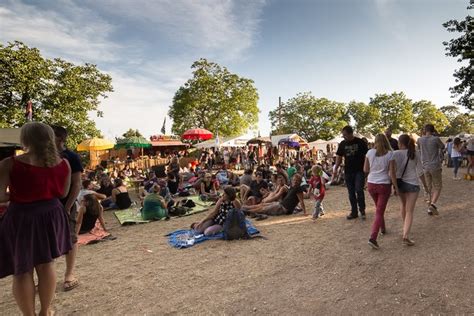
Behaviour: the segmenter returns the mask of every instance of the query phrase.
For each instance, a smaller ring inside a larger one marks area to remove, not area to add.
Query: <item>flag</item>
[[[162,128],[161,127],[161,132],[164,136],[166,133],[166,129],[165,124],[166,126],[166,116],[165,116]]]

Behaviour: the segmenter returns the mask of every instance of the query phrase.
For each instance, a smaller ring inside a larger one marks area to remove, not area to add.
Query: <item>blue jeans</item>
[[[451,158],[453,163],[454,169],[454,176],[457,177],[458,171],[459,168],[462,161],[462,157],[455,157]]]
[[[363,171],[352,173],[345,173],[345,181],[347,188],[349,196],[351,207],[351,213],[354,217],[358,216],[358,211],[363,215],[365,215],[365,198],[364,193],[365,175]]]

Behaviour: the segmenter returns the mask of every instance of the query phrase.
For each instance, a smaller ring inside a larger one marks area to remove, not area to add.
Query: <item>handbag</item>
[[[402,179],[407,167],[409,160],[408,154],[407,156],[407,160],[402,174],[400,178],[397,178],[397,187],[399,188],[405,183]]]

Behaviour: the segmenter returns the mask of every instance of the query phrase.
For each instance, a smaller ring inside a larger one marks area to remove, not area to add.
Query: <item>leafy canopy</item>
[[[319,139],[330,139],[340,132],[343,127],[348,124],[348,119],[344,103],[329,100],[325,98],[317,98],[309,92],[299,93],[294,97],[283,103],[281,109],[270,111],[269,116],[272,123],[272,135],[295,133],[305,138],[309,141],[313,141]]]
[[[474,17],[468,15],[465,19],[460,21],[456,20],[451,20],[443,24],[448,32],[462,33],[458,38],[451,39],[449,42],[442,42],[447,52],[445,56],[458,57],[457,61],[464,64],[457,70],[455,70],[454,74],[456,85],[450,88],[452,95],[459,98],[456,103],[471,110],[474,108],[474,33]],[[474,4],[472,4],[466,8],[470,10],[474,9]]]
[[[425,124],[433,124],[436,130],[441,133],[445,130],[449,123],[449,122],[445,114],[435,106],[432,102],[423,100],[413,103],[413,110],[414,114],[415,122],[417,126],[417,131],[421,131]]]
[[[375,134],[380,132],[379,122],[381,115],[380,109],[373,105],[371,105],[361,102],[351,101],[348,105],[348,114],[352,117],[355,122],[355,129],[358,133],[365,134],[370,133]]]
[[[259,110],[257,105],[258,99],[258,94],[253,81],[239,76],[228,71],[228,69],[205,59],[200,59],[192,64],[193,76],[176,92],[169,110],[169,115],[173,120],[172,132],[180,135],[189,128],[204,128],[214,133],[218,132],[220,136],[238,136],[257,124]]]
[[[444,113],[448,121],[449,122],[447,126],[444,130],[442,134],[446,136],[454,136],[463,133],[474,134],[474,114],[465,113],[461,113],[457,106],[452,105],[450,106],[445,106],[440,108],[440,111]]]
[[[111,76],[101,73],[93,64],[75,65],[59,58],[51,59],[44,58],[38,49],[29,47],[19,41],[5,45],[0,44],[0,127],[19,127],[26,122],[25,113],[26,103],[30,100],[33,106],[33,120],[40,121],[50,124],[57,124],[65,127],[69,132],[68,145],[73,148],[84,139],[100,135],[94,123],[88,116],[88,111],[97,111],[97,116],[102,116],[102,112],[98,110],[99,98],[106,98],[106,92],[112,92]]]
[[[382,131],[389,126],[395,133],[402,132],[410,132],[416,130],[416,124],[414,120],[412,101],[406,97],[406,95],[402,92],[394,92],[391,94],[377,94],[372,98],[370,99],[369,106],[377,109],[380,113],[379,121],[374,129],[378,132]]]

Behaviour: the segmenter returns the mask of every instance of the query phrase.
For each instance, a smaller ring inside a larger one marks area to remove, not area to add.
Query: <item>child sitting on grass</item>
[[[321,165],[314,165],[311,170],[312,177],[310,178],[309,183],[311,186],[311,193],[315,201],[315,207],[313,213],[313,220],[317,219],[320,216],[324,215],[323,205],[323,201],[325,194],[325,181],[322,176],[323,172]]]

